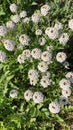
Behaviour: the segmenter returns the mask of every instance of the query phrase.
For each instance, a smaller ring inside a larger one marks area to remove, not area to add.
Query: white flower
[[[66,90],[63,90],[62,88],[62,95],[66,97],[69,97],[71,94],[71,89],[70,88]]]
[[[62,78],[64,79],[60,80],[59,84],[62,89],[65,90],[69,89],[69,88],[71,85],[70,81],[68,79]]]
[[[41,46],[45,45],[46,41],[44,37],[40,37],[38,41],[38,42]]]
[[[42,60],[46,62],[49,61],[51,61],[52,55],[52,53],[48,51],[44,51],[43,53],[42,51],[41,58]]]
[[[7,34],[7,28],[4,26],[0,26],[0,36],[5,36],[3,35]]]
[[[20,54],[17,59],[20,64],[25,62],[26,59],[24,55],[22,54]]]
[[[39,62],[38,66],[38,70],[40,70],[42,72],[46,72],[48,70],[48,66],[47,63],[46,63],[42,61],[40,62]]]
[[[21,20],[20,19],[19,15],[13,15],[11,18],[11,20],[15,23],[17,23]]]
[[[34,92],[33,97],[33,101],[36,103],[42,103],[44,98],[44,94],[43,96],[42,92]]]
[[[46,77],[42,77],[42,78],[40,82],[40,83],[43,88],[47,88],[50,84],[50,80]]]
[[[21,11],[20,14],[20,18],[23,18],[27,16],[27,12],[24,10],[25,11]]]
[[[10,11],[13,13],[17,12],[18,6],[14,3],[10,5]]]
[[[34,79],[30,78],[30,84],[34,86],[37,84],[38,78],[32,78]]]
[[[29,58],[31,54],[29,49],[27,49],[23,51],[23,55],[27,58]]]
[[[10,97],[12,98],[16,98],[18,95],[18,91],[14,89],[10,91]]]
[[[60,44],[61,44],[65,45],[68,41],[69,39],[69,35],[67,33],[63,33],[63,35],[62,33],[59,39]]]
[[[50,112],[55,114],[60,112],[60,107],[59,103],[55,102],[51,102],[49,105],[49,108]]]
[[[20,43],[24,46],[28,46],[29,44],[30,39],[28,35],[24,34],[20,35],[19,39]]]
[[[73,19],[71,19],[70,21],[69,19],[68,25],[71,30],[73,30]]]
[[[9,51],[13,51],[15,48],[15,44],[13,40],[4,40],[3,44],[4,44],[5,49],[7,49]]]
[[[26,17],[23,19],[23,22],[28,24],[30,22],[30,18]]]
[[[41,56],[41,50],[37,48],[34,48],[31,52],[32,57],[35,59],[39,59]]]
[[[55,40],[53,39],[57,39],[59,35],[58,30],[57,29],[52,27],[48,27],[45,31],[45,34],[48,35],[49,38]]]
[[[10,29],[14,29],[15,27],[15,23],[13,21],[9,21],[6,23],[6,27]]]
[[[63,27],[62,23],[59,22],[55,23],[54,29],[55,28],[58,30],[63,29]]]
[[[27,89],[24,93],[24,97],[26,101],[30,101],[28,100],[32,99],[33,95],[33,92],[32,91],[28,89],[28,91]]]
[[[73,83],[73,72],[69,72],[64,76],[69,80],[70,80],[71,83]]]
[[[32,20],[34,23],[38,23],[40,19],[40,16],[36,13],[35,12],[32,16]]]
[[[67,105],[68,103],[68,98],[62,95],[61,94],[59,101],[60,105]]]
[[[33,79],[37,79],[38,78],[38,74],[37,70],[33,69],[30,69],[28,72],[28,78]]]
[[[42,30],[38,29],[35,31],[36,36],[37,35],[41,35],[42,34]]]
[[[44,16],[46,16],[48,13],[50,9],[50,6],[46,4],[45,6],[44,4],[41,8],[41,14]]]
[[[56,56],[56,60],[61,63],[65,61],[67,57],[66,54],[67,53],[62,52],[58,52]]]
[[[6,53],[0,50],[0,62],[3,62],[6,58]]]

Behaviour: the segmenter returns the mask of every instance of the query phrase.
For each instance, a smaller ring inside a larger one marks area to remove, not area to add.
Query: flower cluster
[[[25,87],[24,91],[25,89],[23,96],[25,100],[25,101],[29,102],[30,100],[37,104],[42,103],[44,104],[45,99],[47,98],[46,94],[44,94],[44,92],[49,91],[49,93],[53,91],[55,92],[56,89],[53,90],[53,86],[55,89],[56,83],[56,82],[53,81],[54,77],[53,75],[52,77],[52,72],[56,72],[55,73],[57,72],[52,70],[58,64],[62,66],[63,65],[66,69],[67,58],[67,54],[63,51],[65,50],[58,49],[58,46],[62,47],[66,47],[65,46],[69,40],[69,34],[65,31],[64,30],[64,25],[58,21],[56,22],[55,22],[54,26],[47,25],[47,27],[41,27],[40,28],[39,23],[41,23],[41,20],[45,22],[44,20],[51,11],[51,7],[47,4],[41,6],[40,10],[35,12],[29,17],[28,18],[28,13],[26,10],[22,10],[20,13],[18,10],[19,7],[14,3],[10,5],[10,10],[13,15],[12,15],[10,20],[6,22],[6,25],[4,25],[0,26],[0,34],[3,50],[0,49],[0,62],[4,62],[6,58],[9,60],[7,55],[12,53],[13,57],[16,53],[16,64],[19,66],[23,65],[23,72],[18,67],[19,73],[23,73],[23,80],[22,79],[19,75],[19,79],[21,85],[24,79],[25,84],[27,80],[28,83],[27,84],[29,84],[27,89]],[[61,105],[67,105],[68,103],[68,98],[71,94],[71,85],[73,82],[73,72],[68,72],[65,76],[65,78],[63,78],[59,81],[58,86],[61,86],[57,89],[61,90],[61,94],[59,91],[59,99],[56,100],[58,101],[53,101],[49,99],[49,106],[48,108],[50,112],[55,114],[60,112],[61,108]],[[17,98],[19,95],[19,91],[15,89],[12,89],[10,92],[10,97],[13,98]],[[72,32],[73,28],[73,19],[70,19],[68,23],[68,29],[71,29]],[[13,37],[9,37],[8,39],[9,32],[10,30]],[[19,32],[17,35],[16,29],[18,29],[19,27]],[[58,50],[55,50],[56,45]],[[31,30],[29,26],[33,25],[31,28]],[[14,34],[13,36],[13,32],[14,30]],[[38,92],[37,89],[34,88],[38,88]],[[27,31],[24,30],[28,29],[27,30]],[[26,66],[30,65],[29,66],[29,67]],[[55,47],[54,45],[55,42]]]

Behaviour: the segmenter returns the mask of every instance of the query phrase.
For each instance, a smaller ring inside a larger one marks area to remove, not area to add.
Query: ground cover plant
[[[73,87],[72,89],[73,83],[73,4],[72,0],[15,0],[1,0],[0,3],[0,130],[73,130],[73,93],[72,95]]]

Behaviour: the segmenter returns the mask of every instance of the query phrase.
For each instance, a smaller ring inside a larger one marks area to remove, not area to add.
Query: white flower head
[[[34,48],[33,50],[32,48],[31,54],[34,59],[39,59],[41,56],[41,50],[38,48]]]
[[[32,20],[34,23],[38,23],[40,19],[40,18],[39,14],[35,13],[32,15]]]
[[[25,17],[23,20],[23,22],[28,24],[30,22],[30,18],[29,17]]]
[[[68,103],[68,98],[62,95],[61,94],[59,101],[60,105],[67,105]]]
[[[40,70],[42,72],[46,72],[48,70],[48,66],[47,63],[44,62],[44,61],[40,61],[42,62],[39,62],[38,66],[38,70]]]
[[[45,6],[44,4],[41,8],[41,14],[44,16],[46,16],[48,13],[50,9],[50,6],[46,4]]]
[[[4,26],[0,26],[0,36],[5,36],[7,33],[7,28]]]
[[[16,98],[18,95],[18,91],[14,89],[10,91],[10,97],[12,98]]]
[[[10,5],[10,11],[13,13],[17,12],[18,6],[14,3]]]
[[[24,55],[22,54],[20,54],[17,58],[17,59],[20,64],[24,63],[26,59]]]
[[[20,35],[19,39],[20,43],[24,46],[28,46],[29,44],[30,39],[28,35],[24,34]]]
[[[60,107],[59,103],[55,102],[51,102],[49,105],[49,108],[50,112],[55,114],[60,112]]]
[[[48,51],[44,51],[43,53],[42,51],[41,58],[44,62],[46,62],[51,61],[52,57],[52,53]]]
[[[28,91],[27,89],[24,93],[24,97],[26,101],[30,101],[28,100],[32,99],[33,95],[33,92],[32,91],[28,89]]]
[[[71,89],[70,88],[66,90],[63,90],[62,88],[62,95],[66,97],[69,97],[71,94]]]
[[[11,19],[14,23],[18,23],[20,20],[20,18],[18,14],[17,15],[13,15],[11,18]]]
[[[58,30],[63,29],[63,27],[62,23],[59,22],[55,23],[54,29],[55,28]]]
[[[47,88],[50,84],[50,80],[46,77],[42,77],[42,80],[41,78],[40,83],[43,88]]]
[[[38,42],[41,46],[45,45],[46,41],[44,37],[40,37],[38,41]]]
[[[45,31],[45,34],[48,35],[49,38],[55,40],[53,39],[57,39],[59,35],[59,33],[57,29],[52,27],[48,27]]]
[[[20,18],[25,18],[27,16],[27,12],[24,10],[20,12]]]
[[[34,69],[30,69],[28,72],[28,78],[33,79],[38,79],[38,71]]]
[[[59,84],[62,89],[65,90],[69,89],[69,88],[71,85],[71,83],[68,79],[64,78],[61,80],[60,80]]]
[[[15,44],[13,40],[4,40],[4,43],[3,41],[5,49],[7,49],[9,51],[13,51],[15,48]]]
[[[38,29],[35,31],[36,36],[37,35],[42,35],[42,30]]]
[[[72,31],[73,29],[73,19],[71,19],[70,21],[69,19],[68,26]]]
[[[30,84],[34,86],[37,84],[38,78],[32,78],[34,79],[30,78]]]
[[[3,62],[6,58],[6,53],[0,50],[0,62]]]
[[[69,72],[64,76],[69,80],[70,80],[71,83],[73,83],[73,72]]]
[[[56,56],[56,60],[61,63],[65,61],[67,57],[66,54],[67,53],[62,52],[58,52]]]
[[[29,49],[27,49],[23,51],[23,55],[27,58],[28,58],[32,55],[31,54]]]
[[[13,21],[9,21],[6,23],[6,27],[10,29],[15,29],[15,23]]]
[[[44,98],[44,96],[42,92],[34,92],[33,97],[33,101],[36,103],[42,103]]]
[[[60,44],[61,44],[65,45],[68,41],[69,39],[69,35],[67,33],[63,33],[63,35],[62,33],[59,39]]]

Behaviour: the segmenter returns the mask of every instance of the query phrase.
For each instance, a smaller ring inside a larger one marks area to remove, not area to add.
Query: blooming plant
[[[73,39],[72,40],[73,28],[73,20],[72,15],[73,13],[72,0],[51,0],[45,1],[41,0],[41,1],[35,0],[37,1],[31,0],[19,0],[10,2],[10,0],[5,2],[9,5],[8,6],[7,15],[3,21],[2,16],[6,14],[1,14],[0,37],[0,93],[0,130],[59,130],[63,127],[66,130],[70,130],[69,122],[68,124],[66,120],[69,118],[64,119],[64,116],[73,110],[72,102],[69,100],[72,99],[72,94],[73,74],[71,62],[70,63],[71,51],[69,55],[68,48],[70,48],[71,43]]]

